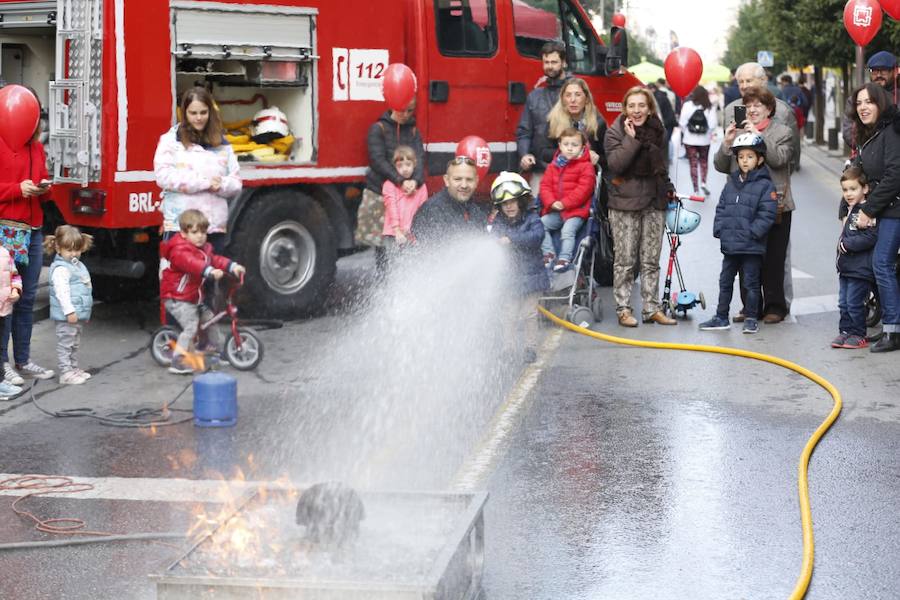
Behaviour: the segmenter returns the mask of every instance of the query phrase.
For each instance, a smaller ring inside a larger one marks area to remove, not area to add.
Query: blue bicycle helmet
[[[688,210],[682,207],[678,213],[678,223],[676,229],[675,217],[678,204],[670,203],[666,213],[666,226],[668,230],[680,235],[687,234],[696,230],[699,225],[701,218],[699,214],[693,211]]]

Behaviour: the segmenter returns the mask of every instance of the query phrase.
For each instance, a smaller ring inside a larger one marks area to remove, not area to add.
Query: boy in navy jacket
[[[730,174],[717,206],[714,224],[714,236],[720,239],[723,262],[719,281],[720,289],[716,316],[700,325],[700,330],[722,330],[731,328],[728,316],[733,293],[734,279],[738,272],[743,272],[746,297],[743,333],[750,334],[758,332],[758,314],[761,297],[761,268],[766,249],[766,238],[776,218],[777,195],[765,162],[766,145],[761,135],[754,133],[745,133],[738,136],[732,145],[732,151],[737,156],[738,170]]]
[[[867,179],[861,168],[854,166],[845,170],[840,179],[843,197],[848,206],[848,215],[844,218],[842,232],[838,243],[836,264],[839,275],[839,307],[840,313],[839,334],[831,343],[832,348],[862,349],[868,346],[866,335],[866,311],[865,304],[875,281],[872,263],[872,253],[877,240],[877,224],[866,228],[856,228],[856,220],[868,193]]]

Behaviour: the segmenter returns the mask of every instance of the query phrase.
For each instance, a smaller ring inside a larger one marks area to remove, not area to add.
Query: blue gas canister
[[[237,421],[237,382],[234,377],[220,372],[208,372],[194,378],[193,383],[194,403],[193,401],[194,425],[200,427],[226,427],[235,425]]]

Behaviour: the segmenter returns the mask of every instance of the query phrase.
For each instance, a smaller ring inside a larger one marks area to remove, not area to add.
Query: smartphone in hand
[[[49,187],[53,184],[52,180],[45,179],[40,181],[37,185],[40,189],[45,190],[49,189]]]
[[[742,128],[744,123],[747,119],[747,113],[746,106],[741,105],[734,107],[734,120],[738,128]]]

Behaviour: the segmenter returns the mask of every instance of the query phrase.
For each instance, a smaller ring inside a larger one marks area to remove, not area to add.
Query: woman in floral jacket
[[[179,231],[178,219],[183,211],[189,209],[199,209],[210,222],[208,238],[216,253],[224,253],[224,240],[228,215],[228,199],[238,195],[242,188],[238,162],[231,147],[225,139],[223,126],[212,97],[205,88],[195,87],[185,93],[181,100],[180,123],[161,136],[154,158],[156,182],[163,191],[162,209],[164,222],[164,241]]]

